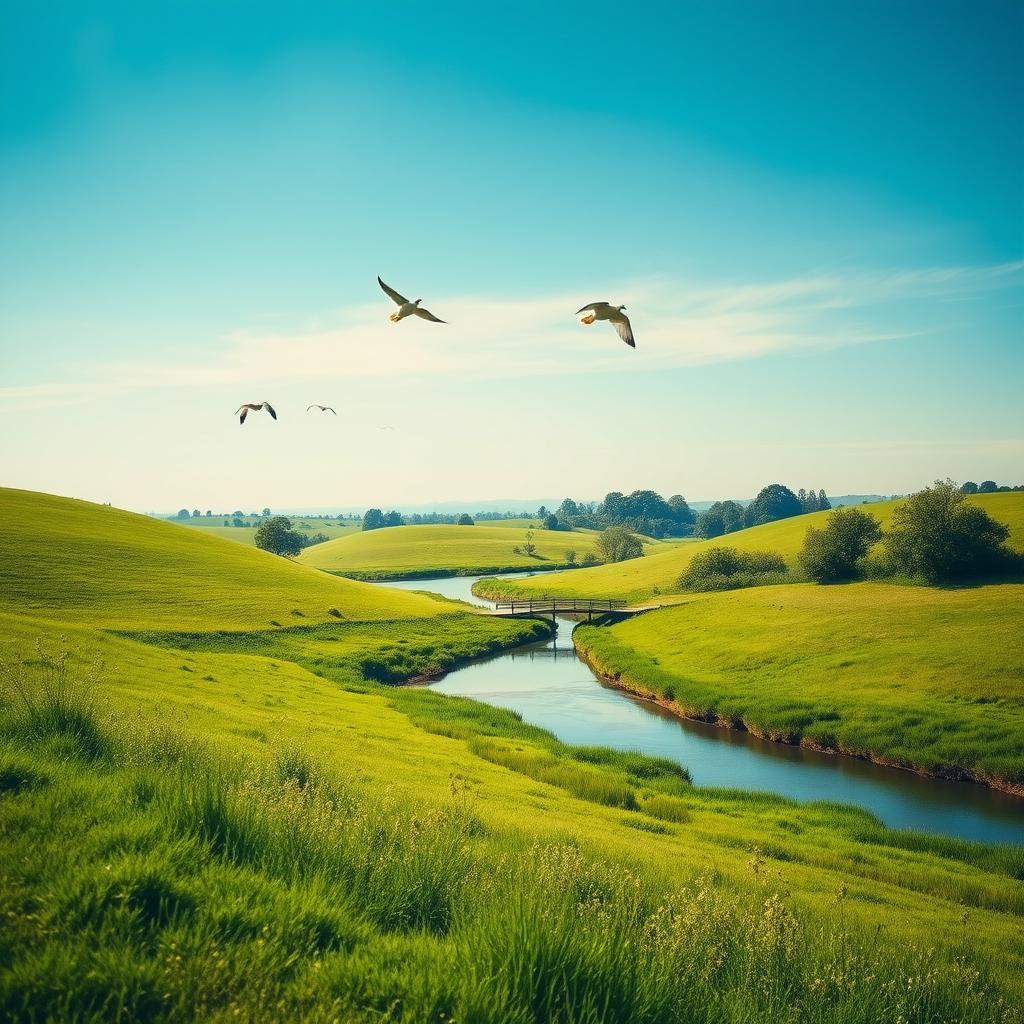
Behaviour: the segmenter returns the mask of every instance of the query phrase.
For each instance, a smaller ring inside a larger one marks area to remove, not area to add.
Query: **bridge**
[[[633,614],[633,609],[627,609],[627,602],[619,599],[592,599],[545,597],[543,598],[523,598],[495,601],[493,610],[486,613],[493,616],[506,618],[559,616],[560,615],[586,615],[588,620],[592,622],[593,617],[613,613],[624,615]]]

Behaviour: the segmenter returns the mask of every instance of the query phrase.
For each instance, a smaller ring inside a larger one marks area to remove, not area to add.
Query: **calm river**
[[[695,784],[773,791],[801,801],[830,800],[866,807],[887,825],[992,842],[1024,843],[1024,800],[977,785],[926,779],[913,774],[844,757],[823,754],[677,718],[658,707],[603,684],[576,655],[571,642],[572,620],[560,620],[557,635],[550,641],[526,646],[458,669],[431,685],[434,689],[515,710],[527,722],[544,728],[569,744],[597,744],[670,758],[688,767]],[[456,577],[434,580],[399,581],[381,585],[436,593],[480,605],[489,604],[471,594],[474,577]]]

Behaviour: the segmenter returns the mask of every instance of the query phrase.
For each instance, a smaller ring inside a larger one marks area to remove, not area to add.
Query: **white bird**
[[[412,302],[382,281],[378,274],[378,282],[383,291],[400,307],[397,311],[389,315],[390,320],[397,323],[402,319],[412,315],[416,315],[426,320],[437,323],[447,323],[435,316],[424,308],[420,307],[421,298]]]
[[[322,412],[330,411],[332,414],[337,415],[335,410],[331,407],[326,406],[317,404],[312,404],[307,407],[307,412],[314,408],[318,409]]]
[[[261,403],[245,403],[236,410],[236,415],[240,414],[239,419],[240,424],[244,424],[249,411],[257,412],[265,408],[274,420],[277,420],[277,414],[269,402],[265,401]]]
[[[605,320],[612,323],[620,337],[629,347],[636,348],[635,341],[629,319],[624,313],[625,306],[613,306],[604,300],[588,304],[577,311],[577,315],[585,312],[589,313],[580,320],[584,324],[592,324],[597,320]]]

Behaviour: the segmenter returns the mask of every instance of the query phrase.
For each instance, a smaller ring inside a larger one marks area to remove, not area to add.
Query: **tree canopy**
[[[254,542],[257,548],[282,556],[293,557],[299,554],[303,546],[303,536],[293,529],[291,520],[283,516],[275,516],[262,523],[256,530],[254,537]]]
[[[825,528],[821,530],[810,528],[805,535],[803,546],[798,555],[798,561],[810,579],[819,583],[831,583],[853,580],[859,575],[861,563],[874,543],[881,539],[882,534],[879,522],[872,516],[854,506],[833,510],[827,519]]]
[[[771,522],[798,515],[805,511],[796,494],[786,486],[776,483],[767,486],[761,490],[745,511],[744,516],[745,525],[749,527]]]
[[[611,526],[602,531],[595,544],[606,562],[619,562],[643,556],[643,549],[641,541],[624,526]]]

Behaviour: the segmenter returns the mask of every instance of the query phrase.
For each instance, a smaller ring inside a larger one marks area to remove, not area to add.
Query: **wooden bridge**
[[[486,613],[493,616],[510,618],[527,617],[556,617],[560,615],[586,615],[589,622],[596,615],[604,615],[609,613],[632,614],[626,609],[627,601],[615,599],[592,599],[545,597],[543,598],[524,598],[496,601],[493,611]]]

